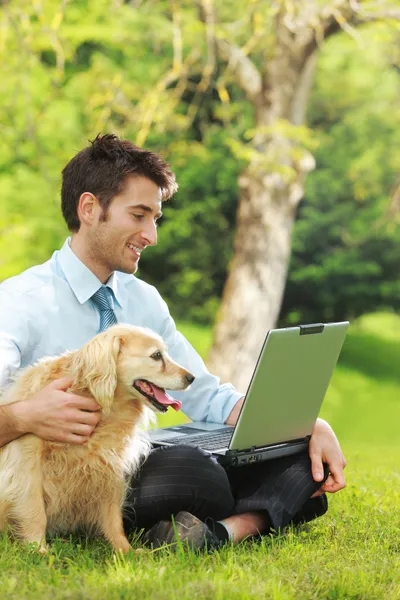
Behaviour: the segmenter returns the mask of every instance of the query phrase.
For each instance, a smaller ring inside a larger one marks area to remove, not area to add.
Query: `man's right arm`
[[[19,437],[24,433],[20,430],[18,421],[14,413],[15,403],[10,405],[0,407],[0,447],[15,439]]]
[[[8,405],[0,406],[0,447],[27,433],[32,433],[45,440],[65,443],[84,444],[89,438],[101,418],[100,407],[94,399],[77,395],[67,391],[73,381],[66,377],[52,382],[30,399],[16,402]]]
[[[189,370],[196,378],[189,391],[179,392],[173,391],[172,396],[182,401],[182,411],[194,421],[205,421],[224,424],[231,416],[238,402],[244,395],[236,390],[233,385],[228,383],[220,384],[219,378],[210,373],[199,354],[182,334],[178,332],[174,321],[165,302],[157,292],[153,299],[153,310],[154,316],[153,327],[161,336],[167,344],[169,354],[176,362]]]
[[[68,443],[81,444],[86,442],[101,418],[100,407],[92,398],[79,396],[68,391],[72,383],[71,379],[63,378],[49,384],[31,398],[6,405],[0,404],[0,447],[27,433],[32,433],[45,440]],[[31,346],[38,342],[32,334],[32,328],[28,325],[35,322],[35,313],[32,313],[32,303],[27,302],[23,294],[4,289],[0,290],[0,392],[11,382],[23,363],[22,357],[29,353]]]

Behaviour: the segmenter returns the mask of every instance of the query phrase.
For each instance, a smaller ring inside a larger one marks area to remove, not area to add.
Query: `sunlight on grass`
[[[387,340],[393,340],[399,343],[400,337],[400,317],[394,313],[375,313],[371,314],[365,315],[357,320],[354,324],[354,331],[360,331],[371,334],[379,338]]]

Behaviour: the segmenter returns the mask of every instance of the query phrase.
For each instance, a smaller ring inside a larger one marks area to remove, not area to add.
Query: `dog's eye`
[[[158,351],[151,355],[151,357],[152,359],[158,361],[162,359],[162,355],[161,352]]]

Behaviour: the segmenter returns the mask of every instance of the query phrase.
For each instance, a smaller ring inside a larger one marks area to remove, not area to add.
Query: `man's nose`
[[[157,243],[157,230],[156,225],[154,222],[153,224],[149,224],[146,228],[142,230],[141,234],[142,238],[146,241],[146,245],[155,246]]]

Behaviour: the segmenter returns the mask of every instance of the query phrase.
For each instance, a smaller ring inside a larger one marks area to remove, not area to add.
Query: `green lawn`
[[[182,553],[173,555],[167,550],[126,557],[116,557],[105,543],[100,541],[54,540],[48,557],[44,558],[0,536],[0,598],[14,599],[29,598],[75,599],[172,598],[188,599],[253,598],[270,598],[275,600],[304,599],[400,599],[400,434],[400,317],[382,314],[366,316],[351,328],[321,413],[334,427],[341,441],[348,463],[346,473],[348,484],[344,491],[330,497],[330,510],[323,518],[274,538],[264,538],[261,543],[245,542],[236,547],[227,547],[209,557]],[[211,332],[183,324],[179,327],[205,356]],[[161,423],[168,424],[164,416]]]

